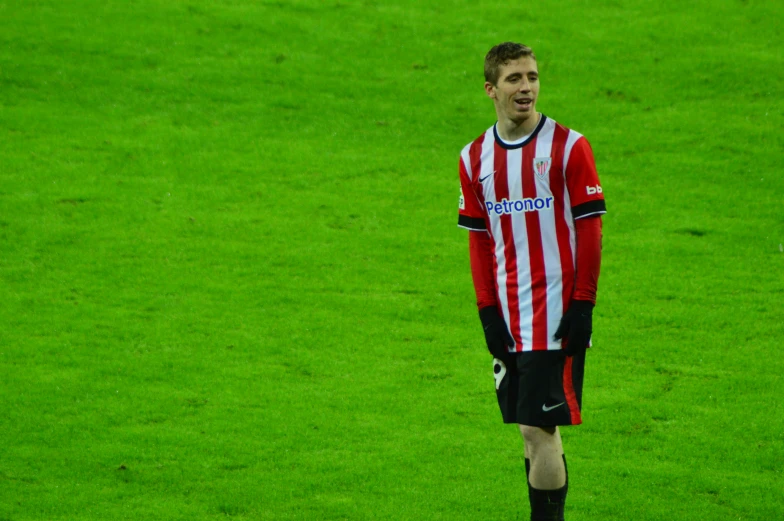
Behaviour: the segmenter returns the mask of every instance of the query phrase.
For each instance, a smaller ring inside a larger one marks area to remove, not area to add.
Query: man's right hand
[[[479,310],[480,319],[483,327],[488,350],[494,357],[506,362],[510,354],[508,348],[514,346],[514,341],[503,318],[499,314],[496,306],[488,306]]]

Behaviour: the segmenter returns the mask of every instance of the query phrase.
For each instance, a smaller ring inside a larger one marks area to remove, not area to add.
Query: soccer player
[[[481,323],[493,362],[497,399],[504,423],[518,424],[523,440],[531,520],[562,520],[569,479],[558,426],[580,424],[585,353],[590,341],[601,254],[601,215],[607,211],[590,144],[583,136],[536,111],[540,85],[536,57],[529,47],[508,41],[492,48],[484,59],[485,91],[494,104],[497,122],[462,150],[459,165],[461,188],[458,225],[469,230],[470,263]]]

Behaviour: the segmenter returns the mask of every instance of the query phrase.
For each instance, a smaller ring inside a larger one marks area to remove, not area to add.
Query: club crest
[[[551,157],[541,157],[533,159],[533,165],[534,171],[539,179],[544,180],[549,176],[550,169],[551,163]]]

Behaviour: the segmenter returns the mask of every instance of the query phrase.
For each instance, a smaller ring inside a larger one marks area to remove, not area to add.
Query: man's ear
[[[493,84],[489,82],[485,82],[484,86],[486,93],[491,99],[495,100],[496,98],[496,94],[495,92],[496,88]]]

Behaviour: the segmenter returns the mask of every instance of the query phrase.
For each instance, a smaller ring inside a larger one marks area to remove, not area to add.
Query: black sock
[[[528,478],[530,471],[530,460],[526,458],[525,463],[530,506],[531,504],[531,521],[564,521],[564,508],[566,496],[568,488],[568,471],[566,465],[565,454],[563,457],[566,476],[566,482],[564,486],[555,490],[542,490],[532,487]]]
[[[531,503],[531,521],[564,521],[564,509],[566,490],[565,486],[559,489],[553,490],[540,490],[529,486],[529,496]]]

